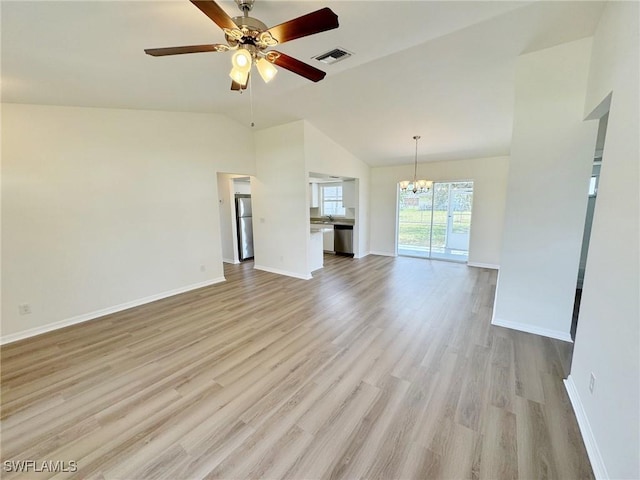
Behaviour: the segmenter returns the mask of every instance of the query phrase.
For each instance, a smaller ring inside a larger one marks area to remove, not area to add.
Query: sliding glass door
[[[399,192],[399,198],[398,241],[398,254],[403,255],[429,258],[430,254],[430,246],[432,218],[433,190],[431,189],[425,193]]]
[[[400,255],[459,261],[467,261],[470,231],[473,194],[473,182],[452,182],[448,183],[435,183],[427,193],[399,192],[398,245],[398,254]]]

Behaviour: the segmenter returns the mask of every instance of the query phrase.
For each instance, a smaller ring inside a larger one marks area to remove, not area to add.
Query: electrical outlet
[[[595,385],[596,378],[593,373],[590,374],[589,389],[590,393],[594,394],[593,393]]]
[[[30,304],[21,304],[18,306],[19,314],[22,315],[27,315],[32,313]]]

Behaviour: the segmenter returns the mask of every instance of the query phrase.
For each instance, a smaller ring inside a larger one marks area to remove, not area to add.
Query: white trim
[[[392,257],[397,257],[397,255],[398,254],[394,253],[379,251],[370,251],[370,254],[373,255],[385,256]]]
[[[240,264],[241,262],[232,259],[224,258],[222,259],[224,263],[233,264]]]
[[[354,258],[358,259],[363,258],[371,254],[369,253],[371,252],[367,252],[361,255],[359,254],[354,256]]]
[[[499,270],[500,266],[497,264],[491,264],[475,262],[467,262],[467,265],[471,267],[484,268]]]
[[[287,276],[304,280],[309,280],[313,278],[310,274],[302,275],[297,273],[265,266],[259,265],[254,264],[254,269],[263,271],[276,274]]]
[[[226,281],[225,277],[217,277],[217,278],[164,292],[103,309],[80,315],[71,318],[37,327],[0,337],[0,345],[11,343],[20,340],[28,338],[72,325],[81,323],[111,314],[156,301],[165,298]]]
[[[573,343],[569,332],[565,332],[561,331],[548,329],[522,323],[509,321],[494,317],[490,324],[494,325],[543,336]]]
[[[602,457],[592,430],[578,391],[571,375],[563,381],[576,417],[577,421],[593,471],[594,475],[596,479],[608,479],[609,477]]]
[[[498,270],[496,278],[496,284],[494,292],[494,298],[492,308],[492,316],[491,323],[492,325],[496,317],[497,294],[499,292],[500,274],[500,270]]]

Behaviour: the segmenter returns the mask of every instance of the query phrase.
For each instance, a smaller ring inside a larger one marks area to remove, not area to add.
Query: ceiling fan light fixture
[[[234,68],[241,71],[245,71],[248,73],[251,67],[252,61],[251,54],[247,50],[243,49],[239,49],[232,55],[232,64]]]
[[[243,70],[245,69],[240,69],[234,66],[231,71],[229,75],[233,81],[240,85],[244,87],[247,83],[249,75],[249,69]]]
[[[256,62],[256,66],[259,73],[265,83],[269,83],[276,75],[278,71],[273,64],[268,61],[264,58],[259,58]]]

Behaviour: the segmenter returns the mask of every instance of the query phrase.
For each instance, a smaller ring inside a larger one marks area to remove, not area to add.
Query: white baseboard
[[[608,479],[609,477],[604,463],[585,411],[579,394],[571,375],[564,381],[565,386],[577,420],[578,424],[593,471],[594,475],[596,479]]]
[[[539,327],[527,324],[509,321],[497,318],[494,317],[490,324],[524,332],[531,333],[568,342],[573,343],[569,332],[558,331]]]
[[[471,267],[484,268],[499,270],[500,266],[496,264],[492,264],[473,262],[467,262],[467,265]]]
[[[7,335],[0,337],[0,345],[7,344],[69,326],[81,323],[111,314],[156,301],[165,298],[226,281],[224,276],[213,279],[153,295],[96,311],[76,316],[71,318]]]
[[[369,253],[371,252],[365,252],[367,253],[355,255],[354,258],[358,259],[363,258],[371,254]]]
[[[302,275],[297,273],[265,266],[259,265],[254,264],[254,269],[277,274],[287,276],[304,280],[308,280],[314,278],[310,274]]]
[[[231,259],[224,258],[222,259],[224,263],[233,264],[240,264],[240,262],[232,259]]]
[[[373,255],[385,256],[392,257],[397,257],[397,254],[388,252],[378,251],[370,251],[370,254]]]

